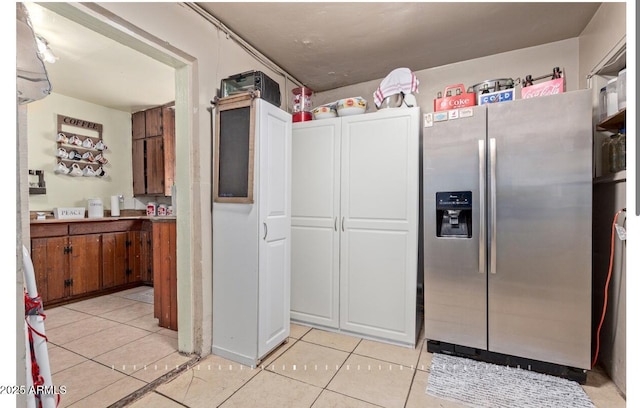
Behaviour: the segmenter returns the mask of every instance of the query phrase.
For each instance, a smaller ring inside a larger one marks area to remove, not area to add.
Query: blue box
[[[503,90],[490,93],[484,94],[479,95],[478,105],[482,105],[491,103],[495,103],[513,101],[515,98],[515,89],[511,89]]]

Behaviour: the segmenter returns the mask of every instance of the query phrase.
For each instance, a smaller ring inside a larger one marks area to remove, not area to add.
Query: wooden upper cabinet
[[[145,139],[145,111],[140,111],[142,112],[137,112],[132,114],[132,137],[134,140],[141,139]]]
[[[174,183],[175,177],[175,110],[173,106],[171,107],[163,107],[163,144],[164,166],[164,196],[171,196],[171,188]]]
[[[163,137],[153,137],[145,139],[146,147],[146,189],[147,194],[165,194],[165,182],[164,178],[165,174],[164,169]]]
[[[134,196],[147,195],[158,195],[171,196],[171,188],[174,183],[175,175],[175,113],[173,105],[163,105],[132,114],[132,152],[133,190]]]
[[[132,161],[133,183],[133,195],[144,195],[146,192],[146,184],[145,143],[144,139],[134,140],[132,142]]]
[[[163,112],[163,107],[156,107],[145,111],[145,137],[149,137],[160,136],[163,134],[163,124],[162,120]]]

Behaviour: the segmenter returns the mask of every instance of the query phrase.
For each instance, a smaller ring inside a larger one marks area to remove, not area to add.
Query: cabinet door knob
[[[267,240],[266,239],[268,232],[268,228],[266,222],[263,222],[264,229],[264,233],[263,240]]]

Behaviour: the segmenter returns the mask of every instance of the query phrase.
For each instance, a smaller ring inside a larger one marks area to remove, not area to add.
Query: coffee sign
[[[102,124],[92,122],[84,120],[61,115],[58,115],[58,129],[61,130],[61,125],[65,125],[83,128],[93,130],[101,134],[102,132]]]

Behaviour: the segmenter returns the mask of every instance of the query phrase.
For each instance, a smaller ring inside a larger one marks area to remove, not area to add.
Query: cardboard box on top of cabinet
[[[476,105],[476,94],[472,92],[467,93],[464,88],[463,84],[449,85],[445,89],[445,97],[442,97],[434,99],[434,112],[436,112],[454,109],[463,108]],[[447,96],[447,91],[451,91],[450,96]]]
[[[553,80],[543,82],[525,87],[522,87],[521,92],[521,98],[525,99],[543,96],[558,94],[565,92],[566,85],[565,78],[561,77]]]

